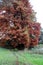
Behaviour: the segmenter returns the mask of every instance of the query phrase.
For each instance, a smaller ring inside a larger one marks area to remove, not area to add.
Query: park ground
[[[10,49],[0,48],[0,65],[43,65],[43,45],[40,45],[36,47],[31,49],[32,50],[28,50],[26,49],[21,51],[16,49]]]

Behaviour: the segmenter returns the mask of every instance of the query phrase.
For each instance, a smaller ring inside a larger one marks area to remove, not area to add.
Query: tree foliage
[[[1,39],[0,43],[1,42],[0,46],[4,46],[9,45],[15,47],[13,48],[18,47],[18,45],[24,44],[23,45],[25,46],[23,47],[28,47],[37,45],[38,43],[38,41],[40,33],[40,24],[35,22],[34,21],[35,16],[33,14],[34,12],[31,5],[30,6],[30,2],[27,1],[29,0],[3,0],[3,6],[4,7],[0,8],[0,41]],[[7,40],[7,44],[6,42]]]

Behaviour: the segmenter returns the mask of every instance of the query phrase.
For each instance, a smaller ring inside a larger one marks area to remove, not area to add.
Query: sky
[[[31,4],[32,5],[34,10],[36,10],[34,11],[38,13],[36,15],[37,19],[37,22],[41,23],[41,27],[43,28],[43,0],[30,0]]]

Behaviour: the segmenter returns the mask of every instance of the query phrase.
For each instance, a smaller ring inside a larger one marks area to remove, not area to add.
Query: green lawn
[[[33,54],[29,53],[29,51],[14,51],[2,48],[0,48],[0,65],[43,65],[43,55],[39,54],[35,54],[31,53]]]

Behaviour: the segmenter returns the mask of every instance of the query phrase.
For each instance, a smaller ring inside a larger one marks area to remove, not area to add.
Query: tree
[[[1,42],[2,46],[4,41],[4,44],[4,46],[9,45],[15,48],[16,47],[18,47],[18,45],[26,47],[34,46],[38,44],[38,40],[40,33],[40,24],[35,22],[34,23],[34,19],[35,17],[34,12],[30,3],[30,2],[27,1],[29,0],[3,0],[3,4],[4,3],[2,8],[0,10],[0,31],[1,35],[0,33],[0,39],[3,40],[3,43],[1,40],[2,44]],[[10,40],[10,41],[9,43],[8,41]],[[7,44],[6,41],[7,41],[8,42]]]

